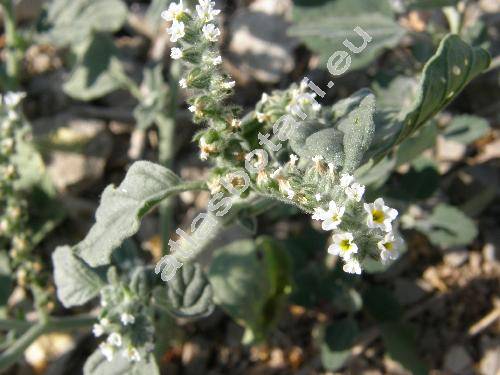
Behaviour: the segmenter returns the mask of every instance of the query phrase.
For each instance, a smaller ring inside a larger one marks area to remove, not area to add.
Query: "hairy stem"
[[[37,339],[42,335],[51,332],[58,331],[71,330],[91,326],[95,321],[95,317],[85,316],[77,316],[73,317],[49,318],[47,320],[34,323],[26,322],[15,320],[0,320],[0,329],[16,329],[23,330],[27,329],[11,346],[0,355],[0,371],[3,371],[18,361],[28,347]]]
[[[156,120],[159,133],[159,163],[169,169],[172,169],[175,152],[175,147],[174,143],[175,137],[175,128],[178,97],[178,83],[180,75],[180,63],[173,61],[170,69],[169,86],[169,101],[166,115],[159,115]],[[161,202],[159,207],[160,221],[160,232],[162,243],[162,247],[164,255],[168,250],[168,242],[174,226],[173,220],[174,206],[174,197],[169,197]]]
[[[22,58],[22,54],[17,45],[17,40],[18,38],[16,30],[16,21],[13,0],[2,0],[0,4],[2,7],[4,19],[4,25],[6,44],[6,71],[8,78],[8,90],[16,90],[19,84],[20,69]]]

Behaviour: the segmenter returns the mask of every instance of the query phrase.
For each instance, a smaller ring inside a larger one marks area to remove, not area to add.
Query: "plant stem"
[[[0,355],[0,371],[3,371],[15,363],[23,354],[26,349],[38,338],[42,335],[50,332],[57,331],[71,330],[92,325],[95,321],[95,317],[85,316],[77,316],[73,317],[50,318],[46,321],[42,322],[36,322],[24,333],[6,350]],[[29,322],[25,322],[13,320],[0,320],[0,327],[4,329],[10,328],[13,329],[26,329],[30,324]]]
[[[4,24],[6,43],[6,71],[8,78],[8,90],[16,90],[19,84],[20,67],[22,58],[22,54],[18,49],[17,42],[16,21],[13,0],[2,0],[0,4],[2,7],[4,20]]]
[[[452,33],[459,34],[461,29],[462,23],[462,16],[456,7],[452,6],[448,6],[443,8],[443,12],[446,17],[449,24],[450,30]]]
[[[160,164],[167,168],[171,169],[173,165],[173,161],[175,153],[175,148],[174,144],[175,136],[175,126],[177,109],[178,95],[178,83],[180,75],[180,63],[173,61],[170,69],[169,86],[169,101],[166,115],[162,114],[157,116],[156,121],[158,127],[159,137],[159,160]],[[160,223],[160,232],[162,243],[162,250],[165,255],[168,251],[168,242],[174,226],[173,218],[174,208],[174,201],[173,197],[169,197],[161,202],[159,207]]]

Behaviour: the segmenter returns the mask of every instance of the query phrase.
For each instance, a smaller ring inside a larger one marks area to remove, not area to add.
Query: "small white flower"
[[[172,59],[176,60],[182,58],[183,54],[182,50],[179,48],[175,47],[171,49],[171,53],[170,55]]]
[[[7,107],[13,108],[17,106],[22,100],[24,97],[25,99],[26,94],[21,92],[7,92],[4,97],[4,101]]]
[[[129,325],[130,324],[134,324],[135,320],[135,317],[132,315],[128,313],[122,313],[120,316],[121,323],[125,326]]]
[[[200,0],[198,5],[196,5],[196,10],[199,18],[205,22],[212,21],[216,15],[217,16],[220,12],[220,10],[216,9],[214,9],[215,3],[214,1],[206,0]]]
[[[167,29],[167,31],[170,35],[170,41],[174,43],[185,36],[185,26],[183,22],[181,21],[174,20],[171,27]]]
[[[194,105],[190,105],[192,106],[188,107],[188,110],[193,113],[197,112],[196,111],[196,106]]]
[[[318,193],[316,194],[315,195],[316,202],[317,200],[318,202],[322,200],[321,199],[322,197],[320,193]]]
[[[104,335],[104,327],[100,324],[95,324],[93,325],[93,329],[92,331],[95,337],[100,337],[103,333]]]
[[[268,115],[267,115],[264,113],[257,111],[256,112],[256,116],[259,123],[262,123],[268,120]]]
[[[348,199],[353,200],[357,202],[360,202],[364,194],[365,190],[365,186],[362,185],[358,183],[353,183],[353,184],[347,187],[346,186],[345,192],[348,198]]]
[[[224,82],[222,85],[224,89],[231,89],[235,87],[236,83],[235,81],[227,81],[229,82]]]
[[[100,318],[99,324],[104,327],[109,325],[110,324],[110,320],[107,318],[102,318],[101,320]]]
[[[344,259],[349,259],[354,254],[358,252],[358,247],[353,241],[353,235],[347,231],[342,233],[338,233],[333,235],[333,242],[328,249],[328,253],[339,256]]]
[[[346,188],[347,187],[354,181],[354,177],[352,175],[346,174],[342,174],[340,181],[340,184],[342,188]]]
[[[348,258],[350,259],[345,259],[345,263],[343,267],[343,271],[347,273],[356,274],[360,275],[362,271],[361,266],[358,260],[354,258]]]
[[[141,360],[141,356],[138,350],[137,349],[133,347],[130,347],[123,351],[123,356],[132,362],[138,362]]]
[[[207,143],[204,137],[201,137],[199,142],[200,152],[200,159],[204,161],[206,161],[210,155],[211,154],[217,151],[215,145]]]
[[[327,231],[336,229],[340,224],[342,220],[342,217],[345,211],[345,207],[341,206],[337,206],[336,202],[330,200],[329,205],[329,209],[327,210],[318,211],[319,215],[316,216],[323,221],[322,225],[322,229]],[[315,214],[316,215],[316,211]]]
[[[99,349],[102,354],[106,359],[109,363],[110,362],[112,361],[114,356],[115,350],[113,346],[107,343],[102,343],[99,345]]]
[[[292,167],[296,165],[296,164],[299,159],[298,155],[292,154],[291,153],[289,162]]]
[[[118,347],[122,346],[122,337],[119,333],[113,332],[108,336],[107,341],[110,345],[112,345],[116,347]]]
[[[295,192],[292,188],[289,181],[286,178],[283,174],[283,169],[284,168],[280,167],[271,174],[271,178],[275,179],[278,183],[279,189],[282,193],[287,194],[288,199],[292,200],[295,196]]]
[[[179,4],[175,3],[170,3],[169,8],[161,13],[161,16],[164,20],[169,21],[175,21],[179,19],[186,11],[187,14],[188,10],[184,9],[183,5],[182,0],[180,0]]]
[[[215,26],[216,25],[209,23],[211,24],[207,24],[202,27],[202,31],[204,36],[207,40],[212,42],[216,42],[221,34],[221,33],[220,29]]]
[[[179,85],[182,89],[183,88],[187,88],[187,80],[185,78],[182,78],[181,80],[180,78]],[[194,112],[193,110],[192,112]]]
[[[262,104],[263,104],[267,103],[269,99],[269,95],[266,93],[264,93],[261,98],[261,100],[260,100]]]
[[[387,233],[382,240],[377,243],[377,247],[379,248],[380,252],[380,257],[383,264],[386,264],[390,260],[396,260],[399,256],[399,252],[397,251],[399,246],[399,239],[395,239],[393,233]]]
[[[374,203],[368,204],[364,203],[364,210],[368,213],[367,218],[367,226],[370,228],[379,228],[386,232],[390,232],[392,229],[392,221],[398,216],[398,211],[385,205],[385,201],[381,198],[377,198]]]
[[[222,62],[222,57],[220,56],[215,57],[212,61],[212,64],[215,65],[220,65]]]

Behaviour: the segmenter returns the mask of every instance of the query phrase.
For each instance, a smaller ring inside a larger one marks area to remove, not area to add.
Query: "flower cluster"
[[[132,362],[137,362],[154,349],[154,338],[153,315],[152,311],[133,290],[120,284],[114,283],[105,287],[101,292],[101,303],[102,309],[99,316],[99,321],[93,327],[93,333],[95,337],[101,337],[107,335],[106,340],[99,345],[99,349],[104,357],[111,362],[117,353]]]
[[[27,225],[27,202],[22,193],[15,187],[20,174],[14,161],[17,154],[19,143],[27,133],[28,129],[21,112],[20,105],[25,95],[21,93],[9,92],[0,97],[0,248],[8,248],[12,267],[16,271],[18,285],[23,286],[30,284],[38,278],[41,267],[41,263],[30,254],[31,250],[30,236]]]
[[[183,76],[179,82],[179,86],[190,91],[190,97],[188,110],[193,113],[195,122],[199,123],[203,121],[207,123],[209,129],[200,131],[195,137],[200,147],[200,158],[205,161],[210,157],[241,154],[243,150],[235,133],[239,129],[240,121],[237,116],[239,111],[237,107],[227,105],[225,101],[232,93],[236,83],[221,71],[222,58],[219,53],[217,45],[221,32],[215,20],[220,11],[214,8],[215,2],[207,0],[200,0],[194,12],[184,7],[182,0],[178,3],[171,3],[168,9],[162,13],[162,17],[172,25],[167,29],[171,41],[177,45],[171,49],[171,58],[175,60],[181,60],[186,68]]]

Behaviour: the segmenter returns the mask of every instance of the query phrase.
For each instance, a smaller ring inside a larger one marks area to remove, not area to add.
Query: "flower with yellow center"
[[[178,3],[170,3],[169,8],[161,13],[161,16],[164,20],[169,21],[177,21],[181,20],[183,15],[188,12],[188,9],[184,9],[182,0],[177,4]]]
[[[374,203],[368,204],[364,203],[364,209],[367,213],[367,226],[370,228],[379,228],[386,232],[390,232],[392,229],[392,221],[398,216],[398,211],[385,205],[385,201],[381,198],[377,198]]]
[[[312,217],[315,220],[323,220],[322,227],[323,230],[333,230],[337,228],[340,224],[342,220],[343,215],[345,211],[345,206],[337,206],[336,202],[330,200],[328,210],[324,210],[321,208],[316,208]]]
[[[358,260],[354,258],[350,258],[345,260],[345,263],[343,267],[343,271],[347,273],[356,274],[360,275],[362,271],[361,266]]]
[[[354,254],[358,252],[358,247],[353,241],[354,239],[352,233],[348,232],[338,233],[333,235],[333,243],[329,247],[327,252],[333,255],[336,255],[344,259],[349,259]]]
[[[388,261],[397,259],[399,256],[398,248],[399,246],[399,241],[395,237],[393,233],[387,233],[382,240],[377,243],[377,247],[379,248],[380,252],[380,257],[383,264],[386,264]]]

